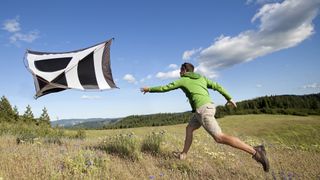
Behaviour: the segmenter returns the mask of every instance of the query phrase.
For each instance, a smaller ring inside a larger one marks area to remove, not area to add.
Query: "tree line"
[[[191,112],[186,112],[182,113],[163,113],[148,115],[133,115],[126,117],[119,121],[113,124],[109,124],[104,126],[104,129],[108,129],[129,128],[137,127],[152,126],[158,126],[171,125],[185,123],[191,118],[192,114]]]
[[[269,96],[259,97],[254,99],[237,102],[237,108],[233,108],[226,106],[217,106],[215,117],[217,118],[221,118],[227,115],[234,115],[257,114],[274,114],[297,115],[303,116],[312,115],[320,115],[320,93],[316,94],[302,95],[291,95]],[[192,116],[192,112],[185,112],[181,113],[164,113],[149,115],[134,115],[126,117],[116,123],[105,125],[103,129],[131,128],[133,127],[154,126],[158,126],[179,124],[188,122]]]
[[[320,93],[317,94],[301,95],[291,95],[271,96],[267,96],[256,98],[255,99],[242,101],[237,103],[237,108],[233,108],[222,106],[218,106],[216,115],[217,119],[226,115],[232,115],[255,114],[275,114],[298,115],[304,116],[311,115],[320,115]]]
[[[50,117],[49,117],[47,109],[45,107],[42,109],[42,113],[39,118],[35,118],[30,105],[27,105],[26,109],[22,115],[20,115],[17,106],[12,107],[12,106],[9,101],[5,96],[2,96],[0,102],[0,123],[23,123],[31,125],[44,126],[50,126]]]

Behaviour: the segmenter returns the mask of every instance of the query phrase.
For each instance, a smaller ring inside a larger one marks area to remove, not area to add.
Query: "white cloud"
[[[258,21],[260,22],[259,26],[257,30],[250,30],[242,32],[237,36],[233,37],[227,36],[221,36],[214,41],[212,45],[202,50],[198,58],[199,66],[196,68],[202,71],[213,76],[217,70],[253,60],[259,57],[284,49],[296,46],[297,45],[309,37],[314,33],[314,26],[312,22],[317,15],[320,4],[320,0],[286,0],[281,3],[276,3],[264,4],[254,16],[251,21],[253,22]]]
[[[196,49],[188,50],[183,53],[182,59],[186,61],[191,59],[191,57],[202,50],[201,46],[200,48]]]
[[[7,31],[11,33],[17,32],[21,30],[19,21],[19,17],[14,18],[16,19],[9,19],[4,22],[3,25],[2,29]]]
[[[178,67],[178,65],[176,64],[171,64],[167,67],[170,69],[177,69]]]
[[[35,30],[31,31],[27,33],[21,32],[20,21],[19,23],[19,18],[18,16],[14,19],[9,19],[4,22],[3,25],[2,29],[9,32],[11,34],[9,38],[11,44],[12,43],[18,45],[20,41],[31,43],[32,42],[38,38],[39,38],[39,31]]]
[[[263,4],[270,3],[279,2],[283,0],[247,0],[246,3],[246,4],[250,4],[255,2],[257,4]]]
[[[90,96],[84,95],[80,97],[82,98],[80,99],[91,100],[101,99],[101,97],[99,96]]]
[[[33,31],[26,34],[20,33],[19,32],[17,33],[15,33],[11,36],[10,37],[10,41],[11,43],[15,43],[19,41],[22,41],[30,43],[37,39],[38,37],[39,39],[39,35],[38,31]]]
[[[177,69],[172,71],[166,72],[158,72],[156,75],[157,78],[161,79],[165,79],[178,78],[180,77],[180,69]]]
[[[218,73],[216,71],[212,71],[205,67],[201,66],[197,66],[194,71],[197,73],[201,74],[210,78],[211,79],[216,79],[218,77]]]
[[[262,88],[262,85],[260,84],[256,84],[257,89],[258,88]]]
[[[147,77],[141,79],[140,82],[142,83],[146,81],[147,80],[151,79],[152,77],[152,75],[148,75]]]
[[[311,83],[313,84],[308,84],[303,86],[304,89],[316,89],[320,88],[320,84],[316,83]]]
[[[123,80],[127,81],[129,83],[137,84],[136,78],[131,74],[126,74],[123,78]]]

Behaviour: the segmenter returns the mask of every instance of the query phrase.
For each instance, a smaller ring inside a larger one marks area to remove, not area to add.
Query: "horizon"
[[[51,120],[51,122],[56,121],[73,120],[79,120],[96,119],[118,119],[125,118],[129,116],[144,116],[157,114],[168,113],[180,113],[191,112],[191,110],[187,111],[177,112],[161,112],[149,114],[133,114],[121,117],[100,117],[84,118],[71,118],[63,119]],[[293,94],[274,95],[271,95],[267,97],[274,96],[300,96],[315,95],[320,94],[320,92],[315,92],[315,93],[299,95]],[[254,100],[254,99],[261,98],[265,97],[266,96],[261,96],[259,97],[255,97],[251,99],[248,99],[240,101],[239,102]],[[216,105],[219,106],[224,106],[222,105]]]
[[[179,90],[164,93],[144,95],[139,91],[139,87],[165,85],[179,78],[179,67],[184,62],[189,62],[195,65],[197,73],[204,75],[223,86],[236,102],[271,95],[298,95],[315,94],[320,92],[319,50],[320,38],[319,34],[320,24],[319,14],[320,0],[246,0],[234,2],[214,2],[207,0],[201,2],[185,1],[172,1],[151,2],[143,0],[136,2],[117,2],[97,0],[77,3],[61,1],[47,2],[45,4],[38,0],[31,2],[10,1],[5,0],[0,13],[0,50],[1,54],[0,67],[1,96],[7,97],[12,106],[17,106],[20,114],[24,112],[27,105],[31,106],[33,113],[37,117],[41,114],[43,107],[47,108],[51,121],[59,119],[122,118],[131,115],[143,115],[161,113],[187,112],[191,109],[183,92]],[[59,52],[71,51],[91,46],[111,38],[116,38],[111,46],[111,68],[116,85],[120,88],[106,91],[90,91],[70,90],[49,94],[34,100],[35,90],[32,76],[24,66],[23,59],[26,48],[36,51]],[[217,105],[223,105],[226,101],[219,93],[209,90],[213,102]]]

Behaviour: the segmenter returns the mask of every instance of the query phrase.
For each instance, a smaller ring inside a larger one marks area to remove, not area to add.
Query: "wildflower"
[[[93,165],[94,164],[93,160],[89,159],[86,161],[86,166],[89,167]]]
[[[149,179],[155,179],[155,176],[151,175],[150,177],[149,175]]]

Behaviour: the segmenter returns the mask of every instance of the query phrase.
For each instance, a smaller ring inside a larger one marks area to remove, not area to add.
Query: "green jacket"
[[[179,88],[183,90],[189,100],[193,113],[198,108],[203,105],[207,103],[212,103],[211,98],[208,91],[208,88],[215,90],[216,90],[225,97],[226,101],[231,99],[231,97],[222,86],[215,82],[213,82],[205,77],[193,72],[188,72],[179,79],[164,86],[160,86],[154,87],[149,88],[149,92],[153,93],[154,92],[165,92],[177,89]]]

